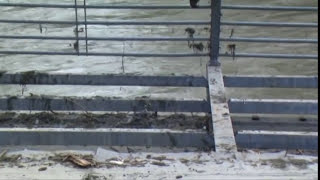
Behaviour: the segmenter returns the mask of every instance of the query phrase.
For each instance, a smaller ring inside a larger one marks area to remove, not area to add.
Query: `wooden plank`
[[[208,71],[209,93],[212,116],[212,125],[215,142],[215,148],[217,152],[228,153],[236,153],[237,151],[236,140],[235,142],[234,132],[230,116],[230,114],[224,86],[222,71],[220,66],[208,66]]]

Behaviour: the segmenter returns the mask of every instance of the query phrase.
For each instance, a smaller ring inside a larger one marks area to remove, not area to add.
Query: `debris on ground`
[[[158,166],[170,166],[165,163],[160,161],[159,161],[154,161],[150,164]]]
[[[71,113],[42,112],[40,113],[33,113],[29,114],[23,113],[0,113],[0,127],[7,128],[15,127],[16,128],[52,128],[56,127],[65,128],[103,128],[136,128],[151,129],[155,128],[164,129],[169,129],[184,130],[188,129],[201,130],[205,127],[210,118],[209,116],[189,116],[182,114],[176,114],[168,116],[156,116],[151,113],[137,113],[132,115],[130,114],[118,113],[120,114],[95,114],[87,113],[83,114]]]
[[[109,164],[114,165],[123,166],[124,165],[124,161],[122,160],[116,160],[118,161],[114,160],[112,160],[108,162]]]
[[[179,175],[175,177],[177,178],[175,179],[180,179],[184,176]]]
[[[16,163],[21,157],[21,155],[20,154],[14,155],[9,155],[11,156],[7,155],[7,152],[9,151],[5,150],[1,152],[0,155],[0,162],[5,162]]]
[[[181,163],[186,164],[187,164],[191,161],[190,160],[183,158],[181,158],[179,159]]]
[[[70,155],[65,159],[70,161],[71,161],[71,162],[80,167],[86,168],[94,165],[94,163],[93,162],[89,162],[89,161],[80,157],[78,157],[74,155]]]
[[[42,167],[37,170],[39,171],[46,171],[47,169],[47,167]]]
[[[106,162],[102,162],[98,163],[101,165],[105,165],[109,168],[116,167],[144,167],[147,162],[148,161],[137,158],[130,158],[124,159],[113,158],[106,160]]]
[[[102,175],[89,173],[90,174],[85,175],[85,177],[83,177],[83,180],[107,180],[107,178],[106,177]]]
[[[42,176],[52,173],[57,172],[56,169],[62,170],[67,169],[69,173],[73,170],[77,172],[81,172],[81,174],[75,173],[76,179],[89,180],[124,179],[183,179],[187,177],[194,177],[200,174],[204,177],[213,171],[208,170],[217,169],[221,167],[226,168],[236,171],[248,168],[255,171],[258,167],[267,171],[272,170],[277,173],[278,172],[297,171],[298,169],[304,172],[315,172],[318,158],[314,156],[300,156],[288,154],[286,157],[284,152],[264,154],[262,150],[262,155],[254,152],[249,152],[242,156],[244,160],[240,157],[234,161],[229,160],[229,156],[222,156],[211,153],[200,153],[196,152],[190,153],[184,153],[183,149],[173,150],[174,152],[161,153],[158,149],[151,151],[142,152],[131,154],[127,153],[126,146],[122,147],[118,147],[120,153],[116,153],[111,150],[103,150],[102,148],[95,153],[94,150],[87,150],[77,151],[73,150],[63,151],[46,152],[40,153],[36,151],[29,152],[25,150],[19,153],[23,156],[13,163],[9,162],[0,162],[1,173],[3,168],[8,169],[12,168],[19,172],[28,172],[31,168],[33,173],[37,173]],[[20,155],[15,155],[9,150],[7,154],[2,148],[0,152],[2,159],[16,158]],[[160,174],[164,172],[168,172],[168,176],[158,176],[154,178],[153,174]],[[137,152],[139,148],[130,147]],[[207,163],[199,165],[202,161]],[[18,154],[16,150],[14,153]],[[27,179],[33,179],[28,177]]]
[[[285,160],[281,159],[270,159],[272,160],[268,160],[268,161],[271,165],[273,168],[281,169],[285,169],[287,166],[287,162]]]
[[[166,156],[159,156],[157,157],[149,157],[152,159],[160,161],[164,161],[165,160],[170,161],[174,161],[174,159],[167,158]]]
[[[146,160],[138,159],[139,158],[134,158],[134,159],[130,161],[131,166],[141,167],[146,166],[144,165],[148,162]]]
[[[84,155],[66,154],[57,154],[54,156],[50,156],[49,159],[50,160],[63,163],[64,162],[70,162],[75,165],[79,167],[86,168],[91,167],[96,165],[96,163],[93,159],[93,156],[91,155]]]
[[[4,158],[8,151],[7,150],[3,150],[0,154],[0,160],[1,162],[3,158]]]

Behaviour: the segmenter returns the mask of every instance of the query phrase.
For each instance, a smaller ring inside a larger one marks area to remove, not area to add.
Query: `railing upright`
[[[86,9],[87,5],[86,0],[84,0],[84,13],[85,27],[85,36],[86,50],[86,54],[88,57],[88,34],[87,19],[87,7]]]
[[[80,55],[79,48],[79,29],[78,25],[79,27],[78,20],[78,11],[77,0],[74,0],[75,4],[75,21],[76,27],[74,31],[76,38],[76,42],[74,44],[74,48],[77,52],[78,56]]]
[[[211,0],[211,27],[210,46],[210,65],[216,66],[220,66],[219,57],[220,41],[220,34],[221,16],[221,0]]]

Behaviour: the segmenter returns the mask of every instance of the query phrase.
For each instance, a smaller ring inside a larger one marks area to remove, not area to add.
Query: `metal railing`
[[[0,35],[0,39],[27,39],[56,40],[67,40],[86,41],[86,50],[83,54],[80,49],[77,53],[65,52],[50,52],[28,51],[18,51],[20,50],[11,51],[1,50],[0,54],[23,54],[46,55],[75,55],[98,56],[119,56],[150,57],[191,57],[211,55],[215,50],[216,52],[219,44],[212,39],[218,38],[218,33],[220,41],[222,41],[256,43],[310,43],[314,44],[319,43],[317,39],[262,38],[226,37],[220,37],[220,33],[214,31],[216,26],[245,26],[266,27],[308,28],[317,28],[319,23],[308,23],[304,22],[299,23],[287,22],[256,22],[234,21],[219,21],[220,17],[215,17],[215,13],[224,10],[248,10],[271,11],[300,11],[317,12],[319,8],[313,7],[302,7],[270,6],[233,5],[229,5],[201,6],[193,10],[202,9],[212,9],[212,21],[139,21],[95,21],[87,20],[86,9],[141,9],[145,10],[166,9],[190,9],[190,6],[174,5],[100,5],[87,5],[85,0],[83,5],[77,4],[76,0],[74,4],[58,4],[10,3],[0,3],[0,7],[15,7],[38,8],[71,8],[75,10],[75,21],[60,21],[38,20],[16,20],[0,19],[0,23],[29,24],[50,24],[71,25],[75,25],[76,29],[80,25],[85,25],[85,37],[79,37],[77,32],[75,37],[60,37],[38,36],[12,36]],[[138,53],[125,53],[121,52],[117,53],[90,53],[88,49],[88,41],[192,41],[206,41],[210,39],[209,37],[178,38],[172,37],[141,37],[124,37],[120,38],[108,37],[88,37],[87,26],[90,25],[116,26],[118,25],[129,26],[156,26],[160,25],[169,26],[202,25],[208,26],[211,25],[212,29],[211,36],[216,36],[209,41],[211,42],[210,53],[199,53],[195,54],[185,53],[158,54]],[[280,54],[258,53],[242,53],[236,52],[232,55],[223,54],[215,52],[216,56],[234,57],[263,58],[303,59],[318,59],[317,54],[308,54],[304,55],[298,54]],[[77,13],[78,9],[84,9],[84,21],[79,21]],[[212,26],[214,23],[219,23],[215,26]],[[218,7],[220,9],[213,9]]]

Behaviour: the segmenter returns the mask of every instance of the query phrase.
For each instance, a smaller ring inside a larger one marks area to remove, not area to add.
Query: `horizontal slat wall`
[[[259,114],[301,114],[318,115],[318,101],[314,100],[289,100],[273,99],[275,100],[268,99],[264,99],[260,100],[256,99],[230,99],[229,104],[230,109],[231,113],[236,113]]]
[[[184,131],[162,130],[155,129],[151,130],[135,129],[97,129],[93,130],[83,129],[41,129],[33,128],[35,129],[14,128],[12,129],[0,128],[0,145],[63,145],[78,145],[85,146],[89,145],[102,146],[142,146],[163,147],[167,146],[182,147],[214,147],[214,139],[209,134],[196,131]]]
[[[31,72],[26,72],[15,74],[0,73],[0,84],[15,84],[60,85],[100,85],[123,86],[170,86],[199,87],[207,87],[208,83],[205,77],[185,76],[142,76],[120,75],[98,75],[64,74],[48,74],[29,71]],[[318,77],[314,76],[224,76],[224,82],[226,87],[241,88],[318,88]]]
[[[248,88],[318,88],[318,77],[314,76],[224,76],[225,86],[227,87]]]
[[[284,149],[289,150],[289,149],[293,150],[297,149],[310,150],[318,150],[318,133],[309,133],[303,132],[297,133],[299,132],[292,133],[280,132],[282,133],[276,132],[262,132],[245,131],[241,132],[238,132],[238,134],[236,134],[237,145],[241,148],[264,149]]]
[[[318,119],[313,117],[306,118],[302,117],[298,118],[299,117],[266,117],[260,116],[242,117],[234,115],[231,117],[233,126],[235,132],[240,131],[248,130],[255,131],[277,131],[298,132],[318,132]]]
[[[50,110],[57,111],[113,111],[117,112],[122,111],[131,111],[135,112],[140,111],[165,112],[210,112],[210,106],[207,101],[192,101],[184,100],[186,101],[162,100],[139,99],[133,100],[124,100],[116,99],[100,98],[100,97],[84,99],[80,98],[71,98],[67,97],[63,98],[37,97],[24,98],[10,97],[2,97],[0,100],[0,110],[6,111],[9,110],[18,110],[46,111]]]
[[[100,146],[104,145],[111,146],[144,146],[163,147],[167,146],[182,147],[207,147],[214,148],[214,138],[209,134],[205,132],[193,131],[180,131],[149,129],[97,129],[93,130],[83,129],[59,129],[45,128],[41,129],[35,128],[32,129],[20,128],[9,129],[5,128],[0,128],[0,145],[4,146],[7,145],[83,145],[93,145]],[[284,133],[269,132],[253,133],[249,131],[243,131],[236,134],[236,139],[238,147],[244,148],[265,149],[287,149],[318,150],[318,137],[317,133],[298,133],[300,132],[286,134]]]

